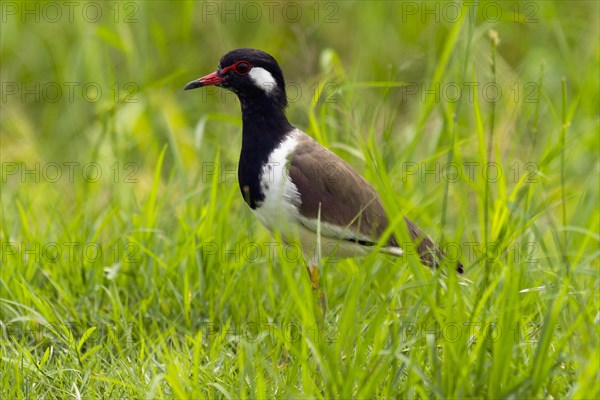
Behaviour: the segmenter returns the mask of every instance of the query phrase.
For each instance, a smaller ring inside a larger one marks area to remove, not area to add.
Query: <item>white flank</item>
[[[268,94],[276,87],[277,83],[275,79],[270,72],[265,69],[261,67],[253,67],[248,74],[249,76],[255,84]]]
[[[342,227],[321,221],[319,225],[317,220],[310,219],[300,216],[299,221],[308,231],[317,232],[317,226],[320,225],[321,239],[336,243],[339,247],[337,257],[349,257],[366,254],[370,251],[371,247],[362,245],[354,242],[360,241],[376,243],[377,240],[354,231],[347,227]],[[400,247],[382,246],[379,250],[386,253],[398,256],[402,255],[403,251]]]
[[[291,240],[295,235],[293,229],[299,215],[298,208],[301,203],[299,192],[289,176],[288,171],[288,158],[290,154],[295,148],[298,142],[294,134],[291,134],[272,152],[268,160],[267,164],[263,167],[260,178],[261,188],[265,196],[264,201],[253,211],[256,216],[263,225],[272,232],[276,230],[287,240]]]

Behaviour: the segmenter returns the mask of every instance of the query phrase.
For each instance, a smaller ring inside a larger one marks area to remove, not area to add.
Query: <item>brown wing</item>
[[[345,227],[347,233],[351,236],[339,238],[364,242],[377,242],[388,225],[387,217],[378,194],[350,165],[333,153],[306,135],[298,135],[299,143],[290,160],[289,173],[290,177],[300,193],[301,201],[300,212],[303,217],[311,219],[317,219],[320,205],[321,221],[340,227]],[[391,237],[388,242],[389,246],[397,246],[395,238]]]
[[[338,238],[363,242],[368,241],[370,245],[378,240],[388,226],[387,217],[378,194],[349,164],[305,134],[298,135],[299,143],[290,160],[289,175],[299,192],[301,200],[300,213],[303,217],[316,220],[320,209],[321,221],[337,226],[344,227],[353,235]],[[417,244],[417,248],[421,261],[429,267],[437,267],[445,255],[444,251],[412,221],[405,217],[405,222],[412,240]],[[388,241],[387,246],[399,247],[396,238],[392,235]],[[463,273],[463,266],[459,260],[456,265],[458,273]]]
[[[445,257],[445,252],[433,242],[431,238],[422,231],[416,224],[406,217],[404,217],[411,238],[417,246],[417,251],[420,256],[421,262],[426,265],[433,268],[437,268],[442,259]],[[464,272],[462,263],[457,260],[456,271],[462,274]]]

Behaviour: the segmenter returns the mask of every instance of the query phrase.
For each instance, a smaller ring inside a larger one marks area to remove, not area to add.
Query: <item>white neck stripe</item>
[[[276,87],[277,83],[271,73],[265,69],[261,67],[254,67],[249,71],[249,76],[254,83],[260,88],[268,94],[272,92],[275,87]]]

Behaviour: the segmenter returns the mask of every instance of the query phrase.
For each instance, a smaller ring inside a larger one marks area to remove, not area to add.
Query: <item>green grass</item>
[[[239,20],[205,14],[222,3],[151,2],[103,4],[103,17],[95,24],[80,16],[85,3],[76,3],[72,22],[65,7],[56,23],[51,8],[23,17],[24,2],[4,2],[0,40],[2,59],[1,147],[2,191],[0,298],[0,394],[2,398],[407,398],[600,398],[599,293],[599,55],[598,2],[483,2],[454,22],[445,2],[298,3],[303,13],[296,23],[282,16],[279,2],[270,22],[266,5],[257,24],[248,8]],[[239,106],[232,95],[216,90],[182,92],[183,84],[213,70],[224,51],[243,46],[261,48],[275,55],[286,73],[291,101],[288,118],[355,166],[379,191],[397,236],[408,243],[401,219],[406,214],[450,248],[460,247],[465,277],[456,276],[450,263],[435,272],[421,266],[413,252],[398,260],[381,254],[323,264],[320,273],[330,310],[322,322],[303,266],[294,252],[280,246],[252,216],[240,196],[234,173],[241,143]],[[426,5],[438,14],[420,15]],[[455,180],[451,166],[462,172]]]

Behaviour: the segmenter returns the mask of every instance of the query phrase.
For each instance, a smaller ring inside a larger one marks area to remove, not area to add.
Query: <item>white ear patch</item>
[[[276,87],[277,83],[275,79],[270,72],[265,69],[261,67],[253,67],[248,74],[249,76],[255,84],[268,94]]]

